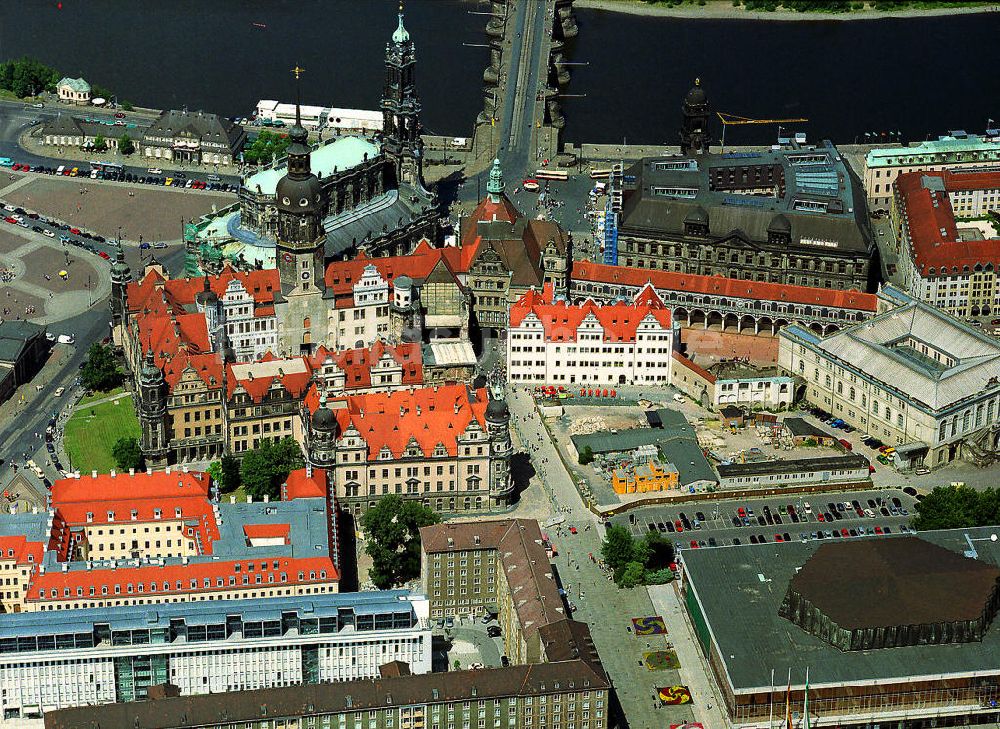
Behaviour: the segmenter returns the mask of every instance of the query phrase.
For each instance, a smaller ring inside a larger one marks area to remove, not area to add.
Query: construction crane
[[[737,115],[720,112],[715,112],[723,126],[721,144],[723,153],[725,150],[725,132],[727,127],[731,125],[779,124],[788,123],[799,123],[808,122],[809,120],[805,118],[765,119],[753,119]]]

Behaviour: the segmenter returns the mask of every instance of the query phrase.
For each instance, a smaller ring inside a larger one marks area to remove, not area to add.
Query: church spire
[[[499,159],[495,158],[489,175],[489,179],[487,185],[487,189],[491,202],[496,203],[500,203],[500,198],[504,192],[503,174]]]
[[[398,16],[398,26],[392,37],[393,42],[398,45],[406,43],[410,41],[410,36],[404,25],[403,1],[400,0]]]

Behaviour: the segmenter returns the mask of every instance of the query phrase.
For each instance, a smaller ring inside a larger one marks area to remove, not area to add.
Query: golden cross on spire
[[[301,75],[305,70],[305,69],[300,67],[297,65],[291,70],[294,74],[296,79],[299,79]]]
[[[399,13],[403,13],[404,9],[404,4],[403,0],[399,0]]]

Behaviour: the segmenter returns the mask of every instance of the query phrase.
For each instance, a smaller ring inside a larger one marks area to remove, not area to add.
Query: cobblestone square
[[[68,266],[66,257],[59,249],[49,246],[42,246],[20,257],[26,268],[21,280],[49,291],[57,293],[86,290],[89,275],[92,288],[96,288],[99,278],[95,267],[100,259],[95,258],[93,263],[82,256],[70,254]],[[62,269],[68,272],[67,280],[63,280],[58,274]]]
[[[109,239],[117,236],[119,224],[124,238],[136,242],[141,234],[144,241],[177,240],[182,237],[181,220],[189,221],[211,211],[213,204],[219,209],[236,201],[234,195],[116,183],[44,176],[37,177],[4,197],[10,204],[31,209],[47,217],[58,219],[77,227],[97,233]]]

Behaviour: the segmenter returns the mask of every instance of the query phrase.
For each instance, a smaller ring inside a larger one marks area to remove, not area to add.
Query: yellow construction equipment
[[[731,125],[779,124],[788,123],[799,123],[808,122],[809,120],[805,118],[762,119],[753,119],[737,115],[720,112],[715,112],[723,126],[723,130],[721,144],[723,152],[725,151],[725,132],[727,127]]]

